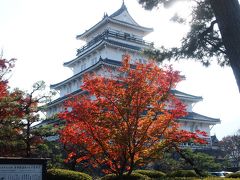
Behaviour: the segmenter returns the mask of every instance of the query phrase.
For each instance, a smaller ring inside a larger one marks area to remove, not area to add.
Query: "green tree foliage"
[[[36,82],[32,87],[32,90],[29,92],[22,92],[22,98],[23,100],[20,105],[22,111],[24,115],[22,121],[22,128],[24,139],[26,146],[25,152],[27,157],[31,157],[31,146],[42,142],[40,137],[33,134],[31,126],[40,120],[39,113],[40,109],[41,111],[41,107],[40,105],[49,101],[52,95],[51,91],[50,94],[44,92],[45,88],[46,87],[44,82],[42,81],[38,81],[40,82]]]
[[[185,161],[182,159],[178,158],[178,157],[174,151],[173,150],[171,151],[166,151],[163,153],[158,153],[158,158],[154,159],[153,158],[147,166],[147,168],[149,168],[165,172],[166,173],[170,173],[179,169],[183,169],[183,164],[185,164]]]
[[[192,12],[191,17],[188,21],[190,25],[190,29],[186,36],[182,40],[182,44],[180,48],[175,47],[170,49],[166,49],[163,47],[158,50],[151,51],[147,50],[146,54],[153,58],[158,59],[156,60],[161,61],[165,59],[169,59],[173,57],[177,59],[182,58],[192,58],[198,60],[204,64],[202,65],[208,66],[213,59],[217,59],[219,65],[221,66],[230,65],[232,69],[240,92],[240,50],[240,6],[238,0],[197,0],[195,1],[189,1],[192,5]],[[149,10],[160,5],[164,5],[166,8],[172,5],[176,2],[182,0],[139,0],[139,3]],[[177,22],[182,23],[187,21],[175,15],[172,19]]]
[[[205,174],[209,171],[215,171],[220,170],[221,166],[219,163],[216,163],[214,157],[211,156],[205,153],[199,152],[195,152],[190,149],[184,149],[181,153],[180,155],[196,172],[198,174],[201,176]],[[185,167],[186,169],[186,166]]]
[[[221,164],[217,163],[214,157],[202,152],[194,151],[190,149],[178,149],[178,151],[172,151],[163,153],[165,154],[160,155],[159,160],[154,162],[152,166],[152,168],[163,171],[169,174],[173,172],[177,171],[180,169],[195,170],[196,173],[200,176],[205,176],[207,171],[216,171],[221,169]]]
[[[46,125],[38,127],[36,127],[32,130],[32,134],[33,134],[38,137],[40,137],[43,143],[37,144],[32,151],[32,156],[35,157],[46,158],[50,158],[48,161],[48,168],[65,168],[64,161],[65,157],[66,159],[66,154],[64,157],[64,149],[60,142],[57,140],[51,141],[53,140],[49,140],[49,137],[58,136],[58,132],[61,128],[60,126],[51,124],[50,125]]]

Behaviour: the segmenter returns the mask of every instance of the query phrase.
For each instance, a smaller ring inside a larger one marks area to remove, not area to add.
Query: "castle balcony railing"
[[[148,47],[152,47],[154,46],[153,42],[148,42],[144,40],[131,35],[132,34],[121,32],[120,32],[112,30],[105,30],[103,33],[97,36],[96,37],[81,48],[77,50],[77,56],[84,51],[88,49],[94,45],[102,40],[106,39],[113,38],[126,41],[131,42]]]
[[[184,148],[199,149],[207,149],[212,148],[212,145],[211,138],[203,138],[206,142],[206,144],[201,144],[187,143],[180,144],[180,148],[181,148],[185,149]]]

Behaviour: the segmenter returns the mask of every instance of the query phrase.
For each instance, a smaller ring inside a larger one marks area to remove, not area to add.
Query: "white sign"
[[[42,165],[22,164],[0,164],[0,180],[42,180]]]

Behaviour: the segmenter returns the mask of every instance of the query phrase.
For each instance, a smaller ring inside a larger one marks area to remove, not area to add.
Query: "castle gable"
[[[77,35],[77,39],[80,39],[89,42],[95,38],[98,35],[102,33],[106,30],[108,29],[112,29],[120,31],[123,29],[127,32],[126,33],[134,34],[139,37],[142,38],[149,33],[150,33],[154,30],[151,28],[149,28],[141,26],[132,18],[127,9],[124,3],[123,3],[120,9],[119,9],[115,12],[109,16],[105,13],[104,16],[102,20],[83,33],[79,35]]]
[[[130,24],[134,25],[135,26],[139,26],[138,22],[137,24],[136,22],[131,16],[128,11],[124,3],[123,3],[120,9],[118,10],[110,16],[110,18],[120,21]]]

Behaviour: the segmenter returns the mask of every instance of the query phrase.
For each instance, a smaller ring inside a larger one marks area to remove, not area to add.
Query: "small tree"
[[[43,91],[45,88],[45,83],[42,81],[35,83],[31,92],[30,93],[19,90],[20,89],[9,90],[8,81],[8,75],[12,68],[14,67],[15,59],[8,60],[0,58],[0,126],[1,130],[0,135],[0,152],[2,156],[24,156],[29,157],[31,153],[31,144],[33,144],[40,140],[40,139],[35,136],[31,133],[31,125],[35,122],[39,121],[39,113],[40,109],[39,105],[48,101],[53,94],[52,92],[48,93],[44,93]]]
[[[22,92],[22,97],[20,105],[21,110],[24,115],[23,117],[22,124],[23,135],[26,146],[25,153],[26,151],[26,157],[30,157],[31,153],[31,144],[38,143],[42,142],[41,137],[33,135],[32,133],[32,129],[31,128],[32,124],[37,122],[40,120],[39,115],[39,111],[41,110],[41,106],[40,105],[49,101],[52,96],[52,92],[48,93],[44,93],[45,87],[45,82],[41,81],[39,81],[34,84],[32,89],[30,93],[26,92]]]
[[[150,63],[145,65],[137,63],[133,66],[129,63],[131,57],[127,56],[122,60],[122,67],[118,69],[117,74],[112,73],[108,78],[100,76],[90,75],[86,76],[82,89],[88,93],[84,95],[72,98],[65,103],[65,111],[59,114],[60,118],[66,120],[66,126],[61,133],[61,139],[62,143],[70,145],[77,145],[78,148],[69,154],[69,158],[74,157],[78,149],[83,150],[82,156],[77,159],[78,163],[86,160],[94,166],[98,166],[102,168],[105,173],[114,173],[121,177],[125,171],[130,174],[135,166],[140,164],[146,159],[153,156],[157,150],[168,148],[175,144],[187,141],[192,138],[197,142],[204,143],[195,133],[179,130],[179,125],[176,120],[181,117],[186,115],[185,107],[176,97],[172,95],[170,90],[181,80],[178,72],[172,70],[171,67],[164,70],[159,68],[156,64]]]
[[[18,140],[21,136],[21,129],[19,125],[23,116],[23,114],[19,107],[19,101],[21,98],[21,93],[17,90],[15,90],[11,92],[9,90],[8,82],[9,72],[10,74],[12,68],[14,67],[15,59],[12,59],[8,60],[0,58],[0,130],[1,128],[0,135],[0,152],[1,156],[12,156],[16,155],[21,154],[21,150],[24,145],[24,144],[23,140]]]
[[[223,138],[220,142],[220,146],[222,150],[223,150],[226,155],[227,160],[232,164],[232,167],[235,167],[237,170],[240,166],[240,130],[238,130],[238,132],[236,134],[227,136]]]
[[[205,153],[195,151],[195,152],[190,149],[185,149],[178,152],[181,158],[183,158],[186,163],[191,166],[199,176],[204,176],[209,171],[216,171],[220,169],[221,167],[222,166],[218,163],[216,163],[214,157],[209,155]],[[186,165],[185,163],[185,167],[187,167]]]

